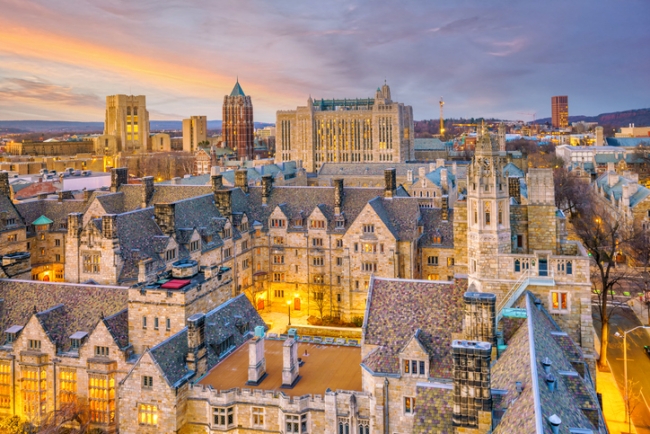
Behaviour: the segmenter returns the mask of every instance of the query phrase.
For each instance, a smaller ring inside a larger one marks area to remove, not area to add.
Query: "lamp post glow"
[[[288,326],[291,326],[291,317],[290,313],[291,305],[291,301],[287,301],[288,313]]]
[[[650,326],[645,326],[641,325],[643,326],[638,326],[627,331],[623,332],[624,346],[624,379],[625,383],[624,394],[625,399],[627,402],[628,409],[630,408],[628,390],[627,357],[627,334],[632,332],[640,328],[648,329]],[[629,410],[628,412],[628,419],[629,417]]]

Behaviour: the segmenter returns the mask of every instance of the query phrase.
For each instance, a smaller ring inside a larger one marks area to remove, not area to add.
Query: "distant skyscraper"
[[[568,96],[552,96],[552,123],[553,127],[558,128],[563,128],[568,127],[568,119],[569,115],[568,106]]]
[[[114,95],[106,97],[106,115],[104,127],[104,134],[115,136],[117,140],[118,151],[138,153],[150,151],[149,140],[149,115],[146,109],[146,97],[142,95],[137,96],[127,95]]]
[[[183,151],[195,153],[199,144],[207,140],[207,116],[193,116],[188,119],[184,119],[182,124],[183,132]]]
[[[237,81],[231,93],[224,97],[222,123],[222,136],[227,146],[236,151],[237,159],[252,159],[254,147],[254,131],[253,108],[250,96],[245,95],[240,85]]]

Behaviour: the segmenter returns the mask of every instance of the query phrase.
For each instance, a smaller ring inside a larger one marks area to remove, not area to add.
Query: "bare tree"
[[[312,301],[316,307],[316,308],[319,313],[320,319],[323,323],[324,313],[326,308],[330,303],[329,291],[325,291],[322,287],[317,287],[312,290]]]
[[[556,207],[561,210],[570,215],[574,213],[577,209],[585,207],[590,198],[592,197],[589,184],[581,179],[572,172],[569,172],[565,167],[561,167],[554,170],[554,184]]]

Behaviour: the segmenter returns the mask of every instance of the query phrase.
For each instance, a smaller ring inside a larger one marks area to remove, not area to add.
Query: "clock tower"
[[[468,262],[469,284],[475,283],[476,290],[482,290],[481,280],[497,278],[498,272],[497,254],[511,253],[511,239],[508,182],[504,177],[503,170],[506,164],[506,153],[500,150],[497,142],[492,140],[488,132],[483,131],[477,141],[475,152],[467,174]]]

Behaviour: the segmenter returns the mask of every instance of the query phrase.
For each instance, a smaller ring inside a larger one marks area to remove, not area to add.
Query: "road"
[[[632,382],[630,394],[632,398],[632,420],[639,434],[650,434],[650,384],[650,359],[643,349],[644,345],[650,345],[650,337],[649,330],[639,329],[627,335],[628,356],[628,380]],[[617,338],[614,333],[618,332],[623,336],[623,332],[641,325],[631,309],[627,306],[624,307],[616,307],[610,319],[608,358],[614,376],[623,391],[624,379],[624,368],[623,337]],[[595,305],[593,310],[594,326],[600,339],[600,332],[601,322]]]

